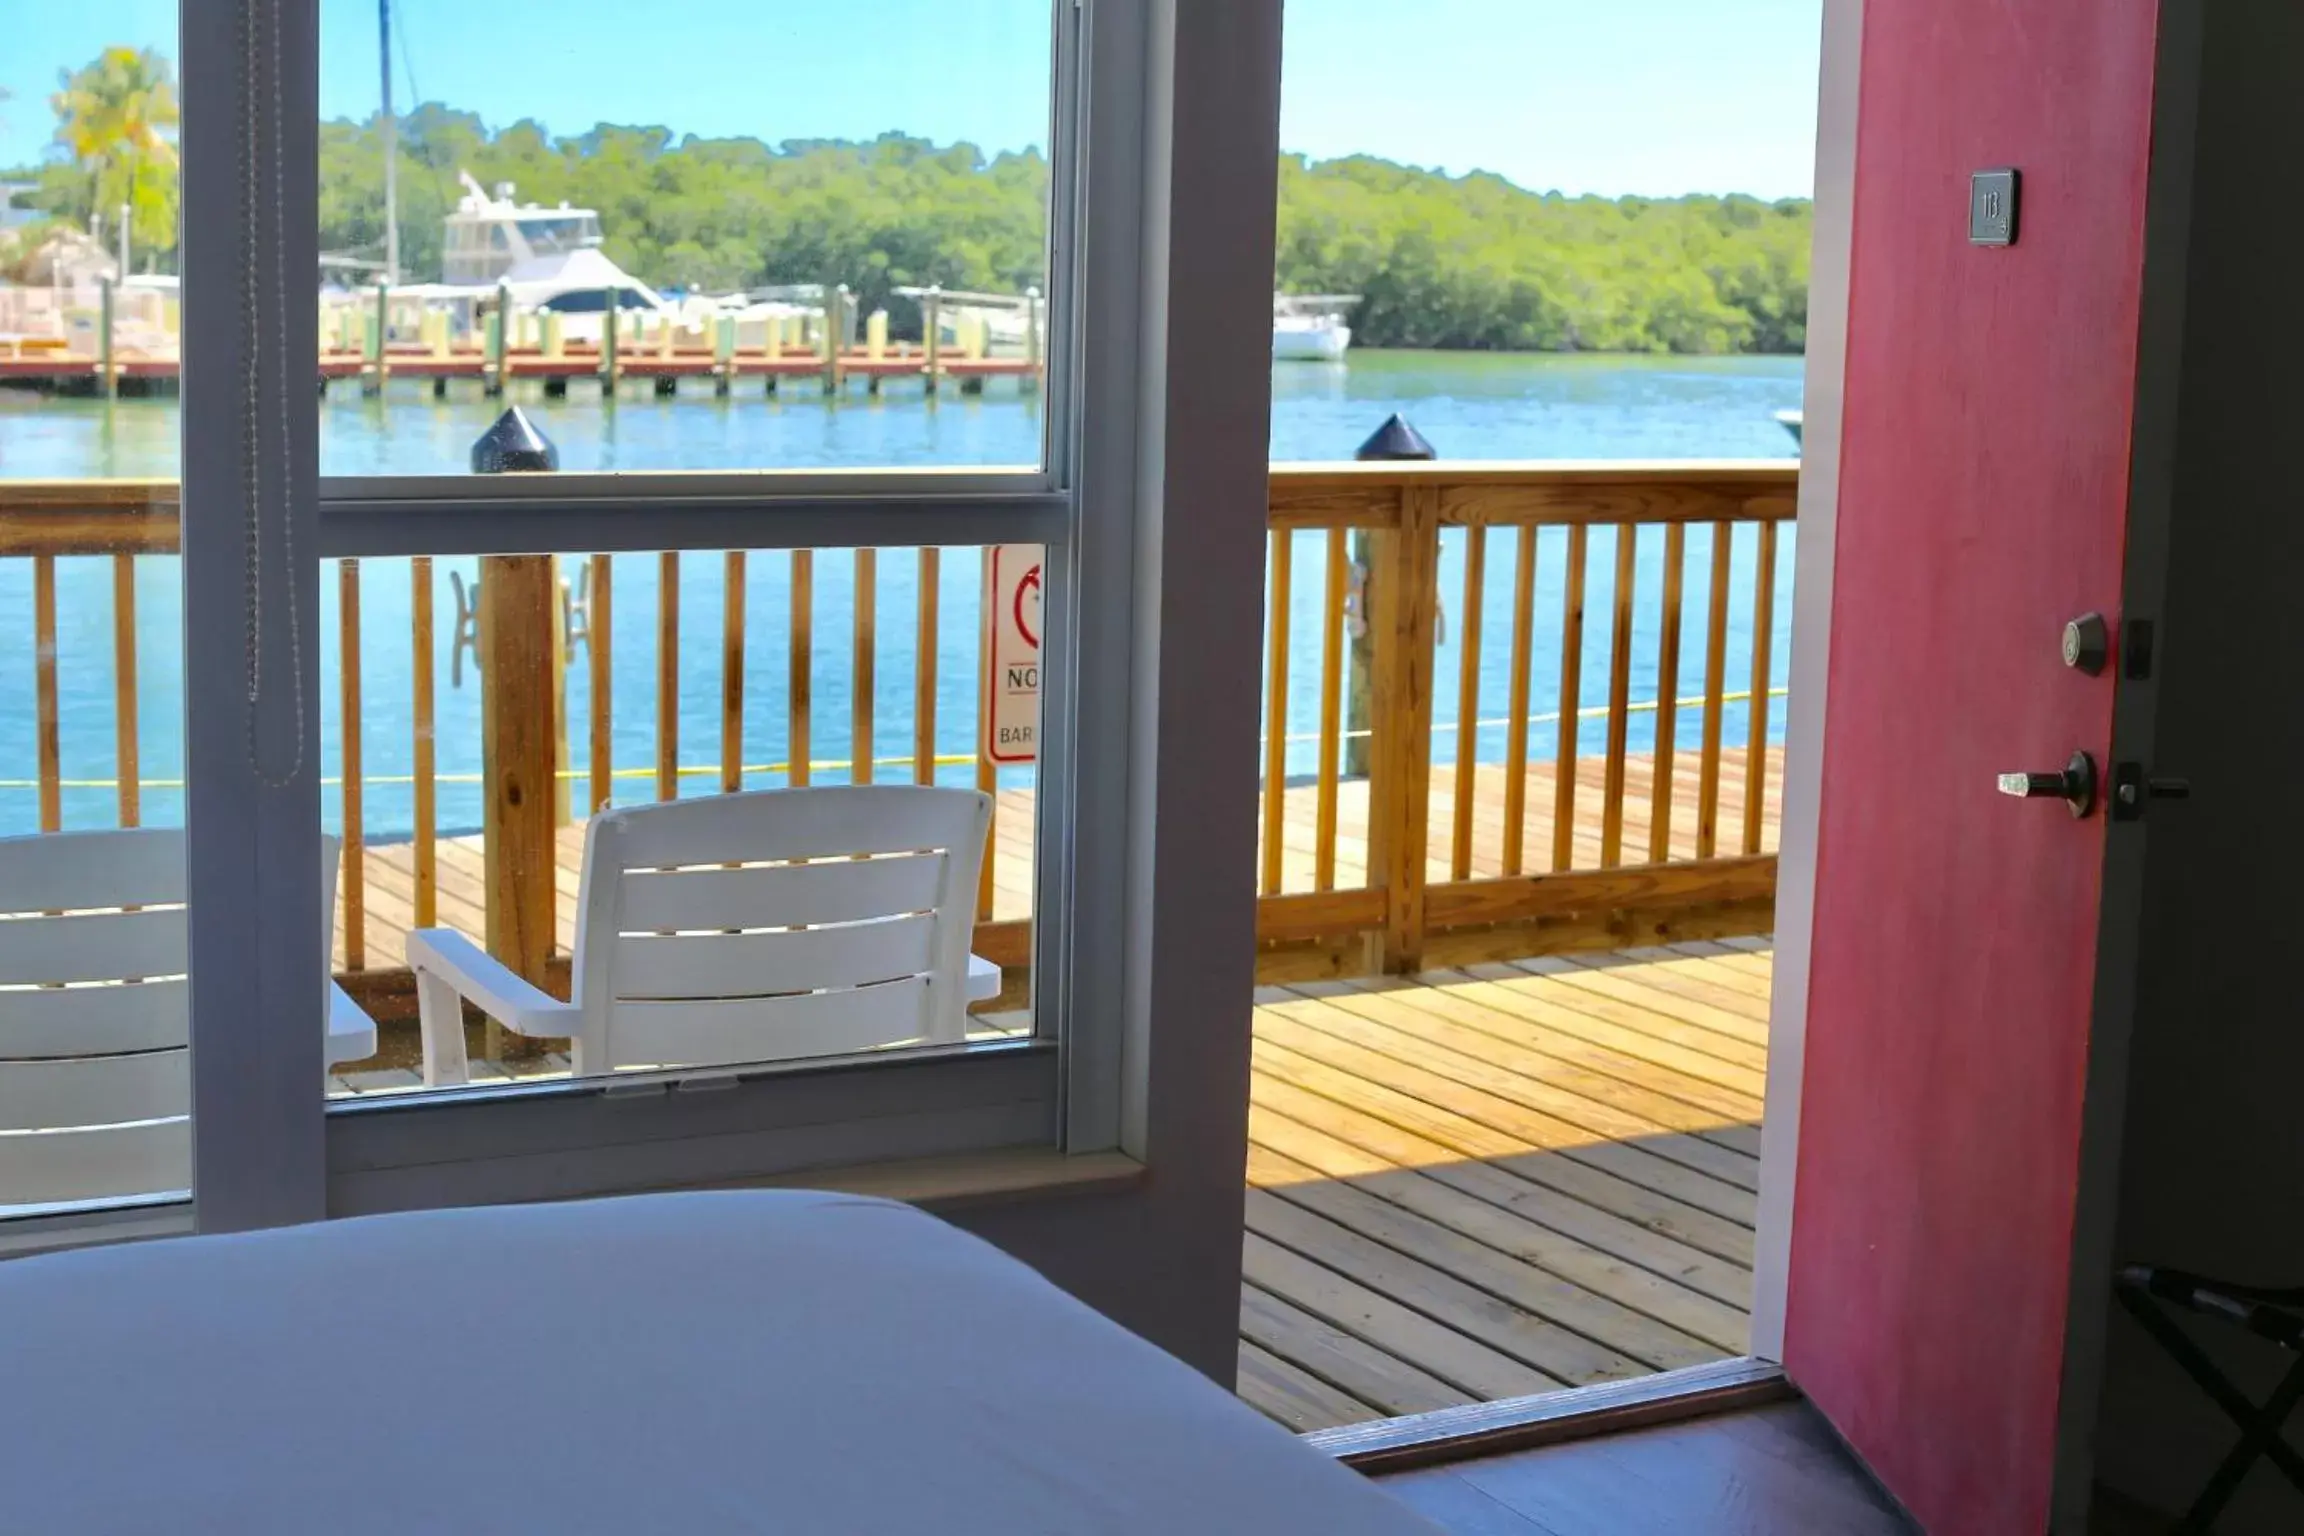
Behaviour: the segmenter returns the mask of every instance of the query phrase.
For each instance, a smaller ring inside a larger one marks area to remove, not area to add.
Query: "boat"
[[[651,287],[625,272],[602,250],[603,236],[598,212],[562,203],[556,207],[516,202],[513,183],[499,183],[492,195],[467,172],[459,172],[466,192],[446,218],[442,289],[479,294],[505,289],[516,306],[577,316],[602,314],[612,295],[618,311],[665,312],[668,304]]]
[[[1783,410],[1774,413],[1774,419],[1789,432],[1796,444],[1804,446],[1803,432],[1804,422],[1804,412],[1800,410]]]
[[[1273,356],[1276,361],[1342,362],[1353,334],[1344,317],[1348,311],[1362,301],[1358,295],[1274,295]]]

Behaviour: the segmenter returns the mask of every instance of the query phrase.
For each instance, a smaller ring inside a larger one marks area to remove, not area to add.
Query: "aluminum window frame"
[[[317,262],[318,0],[184,0],[181,19],[186,208],[246,207],[251,184],[277,191],[260,213],[253,262],[235,221],[211,214],[185,229],[184,559],[196,1225],[231,1230],[408,1206],[545,1198],[762,1177],[818,1166],[1032,1143],[1095,1152],[1121,1144],[1123,927],[1136,530],[1140,342],[1152,302],[1142,259],[1149,17],[1159,0],[1054,0],[1045,460],[1041,468],[321,479],[311,397],[255,366],[262,418],[247,441],[245,345],[260,358],[311,355],[318,321],[298,279]],[[320,564],[328,559],[553,551],[838,548],[1041,542],[1049,551],[1036,899],[1034,1029],[1030,1039],[717,1072],[712,1095],[681,1092],[671,1074],[328,1102],[320,1092],[319,988],[301,926],[262,918],[318,905]],[[258,648],[272,686],[252,703],[244,694],[252,603],[269,619]],[[240,511],[253,498],[268,545],[252,592]],[[251,498],[247,474],[284,464]]]

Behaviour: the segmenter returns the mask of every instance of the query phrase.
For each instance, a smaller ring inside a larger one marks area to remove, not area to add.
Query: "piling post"
[[[619,293],[611,287],[604,295],[600,368],[604,400],[614,402],[621,373],[619,354]]]
[[[1040,290],[1036,286],[1026,288],[1026,355],[1029,368],[1022,381],[1025,389],[1029,391],[1037,389],[1043,380],[1044,368],[1044,350],[1042,328],[1043,315]]]
[[[101,390],[107,399],[116,398],[118,393],[118,375],[116,367],[115,333],[116,321],[116,283],[113,278],[105,277],[99,280],[99,306],[98,365]]]
[[[559,608],[554,556],[525,554],[482,557],[478,614],[483,753],[486,946],[493,955],[533,984],[546,987],[555,937],[557,725],[561,713],[555,695]],[[507,410],[472,447],[474,473],[546,472],[558,469],[557,449],[517,407]],[[505,1042],[489,1027],[489,1055],[499,1058],[542,1056],[546,1043],[517,1036]]]
[[[923,299],[923,327],[925,358],[925,392],[932,397],[937,393],[941,368],[940,351],[941,292],[940,285],[931,285]]]
[[[715,319],[713,333],[715,394],[724,397],[730,394],[736,369],[736,325],[733,316],[722,316]]]
[[[824,367],[823,386],[827,394],[837,393],[841,383],[840,355],[844,336],[844,309],[848,291],[845,283],[831,286],[826,292],[824,314]]]
[[[484,391],[490,397],[502,396],[508,381],[508,362],[513,324],[511,298],[508,287],[499,284],[495,309],[490,317],[486,334],[487,358],[483,371]]]
[[[1372,588],[1377,580],[1375,539],[1368,530],[1357,530],[1352,540],[1354,598],[1347,630],[1349,645],[1346,691],[1346,734],[1342,772],[1351,779],[1370,775],[1373,716],[1372,697],[1377,657]],[[1354,453],[1357,461],[1427,461],[1438,457],[1433,447],[1401,416],[1395,413]]]
[[[389,286],[381,281],[376,285],[373,310],[368,323],[367,356],[362,373],[362,394],[367,395],[381,395],[388,377]]]

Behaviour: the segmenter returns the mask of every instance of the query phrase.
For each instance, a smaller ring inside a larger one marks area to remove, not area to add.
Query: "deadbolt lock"
[[[2090,676],[2100,675],[2109,661],[2110,635],[2107,621],[2101,614],[2089,611],[2064,625],[2061,640],[2061,654],[2064,665]]]

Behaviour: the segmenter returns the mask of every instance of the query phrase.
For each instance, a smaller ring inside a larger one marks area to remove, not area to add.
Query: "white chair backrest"
[[[184,1189],[190,1177],[185,839],[178,829],[129,829],[0,838],[0,1206],[95,1200]],[[339,840],[325,836],[319,958],[325,972],[330,964]]]
[[[965,986],[977,888],[992,802],[974,790],[891,785],[771,790],[603,812],[589,823],[579,907],[572,999],[583,1009],[575,1070],[594,1073],[629,1066],[736,1064],[858,1051],[907,1042],[958,1042],[966,1032]]]

